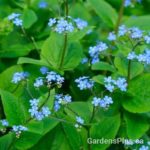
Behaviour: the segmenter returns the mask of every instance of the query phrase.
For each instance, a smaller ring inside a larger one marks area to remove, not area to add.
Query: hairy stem
[[[67,33],[65,33],[64,38],[64,45],[61,56],[60,61],[59,69],[61,69],[63,65],[66,52],[67,48],[68,37]],[[68,6],[68,0],[66,0],[65,3],[65,17],[67,20],[69,11]]]
[[[122,3],[120,8],[117,22],[115,28],[115,33],[118,33],[118,29],[120,24],[121,23],[124,11],[124,6],[125,0],[122,0]]]
[[[129,60],[128,64],[128,68],[127,79],[127,83],[129,83],[131,76],[131,70],[132,60]],[[142,41],[138,41],[133,47],[131,51],[133,51],[131,52],[135,51],[136,47],[140,45]]]

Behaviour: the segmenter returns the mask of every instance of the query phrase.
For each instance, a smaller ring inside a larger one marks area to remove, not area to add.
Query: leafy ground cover
[[[85,150],[150,150],[150,47],[150,0],[44,0],[0,0],[0,150]]]

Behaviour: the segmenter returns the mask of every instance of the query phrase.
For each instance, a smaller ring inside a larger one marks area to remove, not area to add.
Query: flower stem
[[[65,33],[64,38],[64,45],[61,56],[60,62],[59,69],[63,69],[62,68],[64,61],[65,56],[67,48],[68,37],[67,33]],[[68,6],[68,0],[66,0],[65,3],[65,17],[67,20],[69,11]]]
[[[118,33],[118,29],[122,19],[124,11],[124,6],[125,0],[122,0],[121,6],[119,11],[118,18],[115,28],[115,33],[117,34]]]

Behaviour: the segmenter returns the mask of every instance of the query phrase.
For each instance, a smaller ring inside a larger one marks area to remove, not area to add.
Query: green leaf
[[[23,27],[27,29],[31,27],[37,20],[38,19],[34,11],[29,9],[26,9],[23,14]]]
[[[30,131],[29,131],[23,132],[21,136],[16,142],[17,143],[14,143],[16,148],[20,149],[20,150],[24,149],[28,149],[35,145],[42,137],[43,136],[55,127],[58,123],[59,122],[53,119],[47,118],[43,119],[45,120],[40,121],[40,128],[37,128],[37,126],[39,123],[36,124],[36,123],[29,124],[29,128]],[[37,131],[35,130],[41,130],[39,131],[35,132]],[[33,131],[31,132],[30,132],[31,130]]]
[[[0,81],[0,88],[4,90],[11,91],[12,91],[17,88],[15,87],[18,85],[16,85],[12,83],[11,83],[13,75],[15,72],[19,72],[23,71],[22,67],[18,65],[14,65],[16,66],[13,66],[9,68],[8,68],[1,73],[0,75],[0,79],[4,79]]]
[[[137,113],[149,112],[150,110],[150,85],[149,87],[150,83],[150,75],[148,74],[144,74],[139,77],[134,79],[135,80],[130,81],[130,83],[128,89],[128,93],[129,93],[133,96],[128,98],[127,98],[123,100],[123,107],[130,112],[136,113],[139,112]]]
[[[138,28],[145,30],[150,30],[150,25],[149,27],[150,21],[150,15],[146,15],[148,16],[141,16],[135,17],[131,17],[126,21],[123,23],[129,27],[132,27],[136,25],[136,27],[140,27]]]
[[[81,141],[80,136],[76,128],[73,126],[69,124],[63,123],[62,126],[65,133],[67,139],[70,144],[72,150],[79,150],[81,146]]]
[[[146,117],[145,119],[144,117],[137,114],[125,113],[124,115],[126,123],[127,129],[127,133],[129,138],[135,140],[141,138],[149,128],[149,124],[147,119],[146,121]]]
[[[70,70],[74,68],[79,64],[81,59],[82,53],[81,45],[77,42],[72,43],[68,43],[68,44],[66,48],[64,58],[62,63],[62,53],[64,49],[64,36],[61,35],[56,33],[52,33],[50,37],[46,40],[42,48],[42,52],[41,55],[42,60],[44,60],[46,59],[53,68],[57,70]]]
[[[128,70],[128,63],[129,61],[125,58],[116,57],[114,62],[117,69],[118,69],[118,73],[123,76],[126,76],[127,78]],[[132,62],[131,65],[131,74],[130,72],[131,79],[139,75],[143,72],[143,65],[141,63],[137,62]]]
[[[82,30],[79,30],[78,32],[78,30],[72,33],[68,34],[68,37],[69,41],[78,41],[82,39],[83,37],[87,35],[88,31],[90,31],[94,28],[92,27],[87,27]]]
[[[64,63],[62,69],[65,70],[70,70],[76,67],[78,67],[76,66],[80,63],[82,56],[82,50],[81,45],[77,42],[73,42],[75,43],[69,43],[68,49],[66,55],[64,59]]]
[[[0,150],[7,150],[11,144],[13,140],[13,135],[14,134],[10,133],[5,135],[1,137],[0,138]]]
[[[18,60],[17,64],[33,64],[43,66],[48,66],[48,63],[43,60],[38,60],[30,58],[24,57],[20,57]]]
[[[99,16],[109,27],[113,28],[116,24],[118,16],[117,13],[113,7],[107,2],[103,0],[98,0],[100,1],[94,0],[88,0],[91,5],[95,11]]]
[[[96,63],[92,65],[92,70],[104,70],[114,72],[116,71],[114,67],[108,63],[106,62],[101,62],[103,61]]]
[[[93,125],[90,130],[90,137],[93,139],[114,139],[117,134],[118,130],[120,126],[120,115],[116,115],[116,116],[106,118],[100,121],[100,122]],[[93,150],[104,150],[109,147],[110,144],[92,144],[91,146]]]
[[[70,110],[70,109],[77,113],[77,115],[82,117],[88,122],[90,120],[92,113],[92,106],[87,102],[73,102],[71,103],[67,106],[71,109],[66,108],[65,110],[68,114],[69,115],[73,117],[76,117],[74,115],[76,114],[74,113],[71,111]]]
[[[96,82],[101,84],[104,85],[104,77],[106,76],[100,75],[96,75],[98,76],[94,76],[92,79]]]
[[[4,112],[6,116],[6,118],[10,124],[20,124],[24,123],[26,119],[25,115],[22,110],[23,108],[21,101],[16,98],[15,96],[10,93],[6,91],[0,90],[0,93],[1,97],[4,110]]]
[[[58,68],[59,66],[60,57],[61,51],[63,48],[64,41],[64,37],[62,35],[55,33],[51,33],[50,37],[45,41],[42,47],[41,55],[41,59],[44,60],[46,59],[50,64],[52,66],[55,68]]]

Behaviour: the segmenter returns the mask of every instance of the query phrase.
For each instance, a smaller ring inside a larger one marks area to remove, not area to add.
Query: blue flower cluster
[[[127,35],[128,36],[132,39],[134,40],[139,39],[143,40],[144,41],[148,44],[150,44],[150,35],[145,32],[146,31],[140,30],[140,29],[136,27],[128,28],[124,25],[121,25],[119,28],[118,35],[119,37]]]
[[[12,83],[15,83],[16,84],[23,80],[28,79],[26,78],[30,75],[29,74],[28,72],[18,72],[14,73],[12,80]]]
[[[41,69],[40,67],[40,72],[44,75],[46,75],[46,77],[39,77],[35,80],[34,85],[34,87],[38,88],[44,85],[44,83],[47,83],[48,87],[51,87],[52,83],[54,85],[58,85],[56,86],[61,87],[63,82],[64,82],[64,77],[62,77],[58,74],[53,71],[48,72],[48,68],[44,67],[42,67]]]
[[[55,96],[55,101],[54,106],[54,110],[57,111],[60,109],[61,105],[65,105],[71,102],[72,101],[72,97],[71,96],[67,94],[68,95],[58,94],[56,95]]]
[[[133,6],[132,0],[125,0],[124,6],[126,7],[131,6]],[[135,0],[136,2],[141,3],[143,1],[141,0]]]
[[[14,25],[15,24],[17,26],[22,26],[23,24],[22,18],[21,20],[19,17],[21,14],[16,13],[12,13],[12,14],[8,16],[8,20],[12,21]]]
[[[80,116],[76,116],[76,122],[75,127],[77,128],[81,128],[84,123],[84,121]]]
[[[49,116],[51,113],[48,107],[44,106],[40,109],[42,110],[39,110],[38,103],[39,105],[39,100],[37,99],[32,99],[28,102],[30,102],[30,105],[31,109],[30,107],[29,111],[31,115],[31,117],[35,118],[35,119],[40,121],[40,120],[44,119],[44,118]]]
[[[117,37],[116,36],[115,32],[110,32],[107,39],[110,41],[115,41]]]
[[[42,1],[38,3],[38,7],[43,9],[44,8],[48,7],[48,3],[44,1]]]
[[[2,126],[7,127],[9,126],[9,124],[7,120],[6,119],[2,119],[1,121],[0,119],[0,124],[1,122]]]
[[[134,52],[130,52],[127,57],[127,59],[132,60],[136,60],[140,62],[148,65],[149,63],[150,65],[150,50],[148,49],[147,48],[144,52],[144,53],[138,55]]]
[[[19,138],[19,137],[22,132],[23,131],[27,131],[29,129],[27,127],[20,125],[15,125],[13,126],[12,127],[12,131],[15,132],[17,138]]]
[[[137,40],[140,40],[148,44],[150,44],[150,33],[147,34],[145,31],[141,30],[140,29],[136,27],[128,28],[124,25],[120,25],[122,26],[119,26],[118,34],[117,36],[114,32],[110,32],[107,39],[110,41],[114,41],[118,38],[116,37],[128,36],[129,38],[135,40],[133,41]]]
[[[76,28],[80,30],[85,29],[83,28],[87,27],[88,23],[85,21],[79,18],[76,18],[74,19],[69,16],[68,15],[68,19],[62,18],[58,19],[54,18],[50,18],[48,24],[48,26],[53,27],[54,31],[55,31],[60,34],[63,33],[69,32],[73,32]]]
[[[117,80],[113,80],[111,76],[107,77],[104,78],[105,87],[109,92],[113,92],[115,88],[118,88],[122,91],[126,91],[127,89],[127,83],[125,78],[120,78],[120,76]]]
[[[108,47],[106,44],[107,43],[99,42],[97,45],[89,47],[89,54],[91,58],[91,63],[94,64],[100,61],[99,56],[99,54],[109,48]]]
[[[80,77],[74,81],[78,84],[77,85],[80,89],[81,90],[92,89],[92,88],[94,85],[94,81],[87,76],[84,76]]]
[[[95,107],[99,106],[103,108],[107,108],[111,105],[109,104],[113,104],[113,101],[111,97],[107,96],[105,96],[105,97],[101,99],[102,98],[94,97],[92,103]]]
[[[140,150],[149,150],[149,146],[142,145],[139,149]]]

